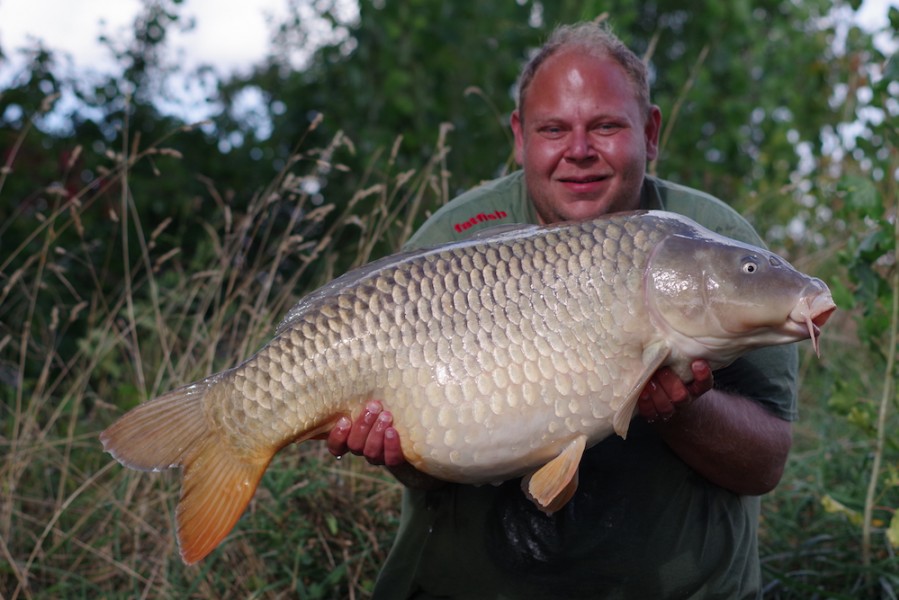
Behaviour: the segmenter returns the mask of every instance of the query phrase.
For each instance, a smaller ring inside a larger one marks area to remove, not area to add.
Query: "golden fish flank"
[[[582,451],[614,431],[625,436],[639,393],[655,371],[666,364],[685,377],[692,359],[705,358],[717,369],[751,348],[812,338],[817,350],[818,328],[835,308],[825,284],[798,272],[772,253],[715,235],[682,216],[641,211],[575,224],[502,228],[459,243],[391,256],[346,274],[306,297],[291,310],[270,343],[243,364],[157,398],[130,411],[101,435],[105,449],[127,466],[147,470],[181,466],[184,470],[182,497],[176,514],[182,558],[191,564],[209,553],[231,529],[246,506],[272,456],[285,445],[326,433],[342,415],[356,416],[369,398],[379,398],[392,413],[406,459],[420,470],[449,481],[486,484],[524,475],[525,492],[545,511],[556,510],[572,496]]]

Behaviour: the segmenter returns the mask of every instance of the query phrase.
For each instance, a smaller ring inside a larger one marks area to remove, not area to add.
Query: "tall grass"
[[[50,597],[221,598],[365,598],[397,528],[399,488],[388,476],[355,458],[336,462],[318,442],[284,450],[274,460],[246,514],[224,544],[199,566],[184,567],[178,557],[172,520],[180,486],[176,472],[138,473],[119,467],[101,448],[96,435],[129,408],[164,391],[240,362],[264,342],[288,309],[304,293],[377,253],[395,250],[411,231],[418,212],[445,199],[442,135],[433,159],[416,172],[393,173],[397,149],[376,159],[354,196],[341,206],[321,199],[306,182],[346,170],[332,159],[337,149],[353,145],[339,133],[327,147],[295,153],[277,178],[239,213],[208,180],[206,202],[216,202],[218,221],[199,223],[192,245],[205,250],[186,253],[168,220],[145,228],[128,175],[142,161],[180,158],[161,141],[143,147],[126,139],[119,154],[112,155],[104,185],[69,195],[53,184],[40,192],[41,202],[21,208],[4,228],[31,228],[22,243],[0,255],[0,373],[3,382],[0,421],[0,597],[13,600]],[[17,176],[13,155],[0,185]],[[83,223],[105,223],[103,236]]]

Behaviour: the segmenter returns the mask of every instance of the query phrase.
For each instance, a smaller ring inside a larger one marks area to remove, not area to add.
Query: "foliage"
[[[779,598],[806,597],[828,591],[831,597],[896,597],[899,593],[896,551],[899,545],[899,447],[896,382],[897,329],[899,325],[899,276],[897,269],[899,150],[899,130],[895,129],[897,63],[860,39],[850,39],[846,53],[856,65],[868,59],[867,68],[856,68],[848,84],[846,114],[859,114],[857,134],[847,141],[855,161],[840,161],[822,154],[817,169],[809,172],[805,181],[798,181],[797,189],[815,189],[831,200],[827,206],[816,206],[815,222],[805,215],[809,238],[829,236],[832,246],[820,255],[832,274],[829,282],[838,305],[846,311],[834,351],[840,355],[828,369],[811,368],[805,377],[808,396],[818,431],[805,431],[800,450],[792,455],[787,481],[772,497],[771,525],[766,530],[772,545],[789,537],[793,552],[771,552],[766,564],[771,580],[769,596]],[[899,9],[890,11],[894,29],[899,23]],[[868,96],[861,111],[855,99]]]
[[[823,130],[834,129],[843,116],[830,105],[831,90],[840,82],[855,57],[838,55],[833,47],[837,24],[824,17],[833,6],[830,0],[739,2],[726,5],[709,0],[687,6],[681,0],[662,0],[641,5],[623,1],[449,3],[361,1],[359,20],[345,24],[349,37],[319,50],[304,70],[289,72],[283,57],[292,56],[291,47],[278,46],[271,60],[247,78],[230,81],[228,90],[254,85],[267,92],[270,104],[283,110],[272,112],[273,138],[283,152],[290,148],[297,133],[318,113],[326,116],[319,134],[327,139],[339,128],[356,141],[362,157],[391,146],[400,131],[404,156],[415,162],[433,143],[434,134],[445,121],[452,125],[447,144],[465,150],[451,153],[445,160],[458,192],[512,167],[508,117],[514,107],[514,83],[521,65],[554,24],[606,16],[623,39],[652,62],[654,101],[661,105],[667,126],[662,156],[656,168],[661,175],[705,190],[729,201],[739,201],[752,189],[780,197],[782,183],[770,190],[771,182],[787,182],[800,161],[793,148],[802,140],[819,147]],[[284,26],[293,30],[303,26],[299,17]]]
[[[890,366],[896,211],[898,66],[874,46],[872,34],[839,26],[830,0],[735,2],[660,0],[645,3],[581,0],[456,3],[360,0],[358,15],[346,15],[337,0],[290,1],[294,16],[273,26],[273,54],[248,75],[216,81],[207,68],[187,74],[165,54],[168,31],[184,26],[180,0],[148,1],[128,40],[104,39],[121,72],[106,75],[66,73],[56,52],[39,45],[29,49],[30,62],[0,96],[0,549],[0,596],[14,598],[53,596],[366,597],[397,525],[398,486],[359,460],[333,464],[318,445],[279,455],[239,527],[206,563],[187,569],[177,560],[171,520],[178,485],[172,476],[128,473],[101,454],[96,434],[122,411],[169,387],[234,363],[257,348],[295,299],[353,265],[396,249],[425,215],[461,190],[513,167],[507,121],[518,69],[554,24],[608,14],[620,36],[650,61],[655,99],[665,114],[664,150],[655,172],[730,200],[802,269],[822,274],[836,292],[841,311],[826,328],[822,360],[803,358],[802,419],[784,482],[765,502],[761,542],[768,598],[897,596],[895,543],[888,536],[899,507],[894,369]],[[187,123],[164,112],[174,74],[200,81],[220,111],[204,123]],[[334,36],[317,47],[307,26],[309,8],[334,27]],[[248,94],[263,100],[251,113],[240,108]],[[899,9],[891,10],[892,31],[899,29]]]

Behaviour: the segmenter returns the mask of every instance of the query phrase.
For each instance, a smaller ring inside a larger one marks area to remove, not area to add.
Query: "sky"
[[[140,0],[0,0],[0,45],[8,59],[0,61],[0,91],[7,85],[21,63],[17,50],[35,39],[41,39],[48,48],[70,54],[73,68],[107,72],[114,67],[107,50],[96,41],[101,32],[109,34],[114,38],[124,38],[142,4]],[[186,33],[170,31],[171,37],[165,48],[185,66],[187,71],[202,64],[211,65],[222,75],[246,71],[264,57],[269,47],[270,32],[267,17],[279,23],[287,14],[287,0],[184,0],[180,13],[183,19],[196,18],[196,28]],[[855,20],[868,30],[886,25],[888,8],[899,5],[899,0],[864,0]],[[190,120],[203,119],[202,108],[197,114],[185,114],[174,105],[170,111]],[[352,14],[356,9],[354,0],[345,0],[345,14]],[[202,98],[201,89],[186,92]]]
[[[0,61],[0,91],[9,84],[25,61],[18,49],[33,46],[34,40],[40,39],[45,47],[68,56],[61,64],[64,73],[92,72],[100,74],[112,72],[116,67],[109,50],[96,40],[103,33],[114,39],[130,39],[133,21],[143,8],[141,0],[0,0],[0,45],[7,58]],[[177,61],[185,74],[202,65],[210,65],[222,76],[247,71],[265,57],[270,45],[270,22],[282,23],[288,15],[288,0],[185,0],[179,9],[180,23],[195,19],[195,26],[185,33],[171,26],[164,46],[168,60]],[[162,112],[179,116],[187,121],[198,122],[215,113],[216,108],[205,103],[204,80],[177,75],[168,79],[166,85],[174,102],[159,99],[157,106]],[[342,16],[348,20],[358,14],[355,0],[342,0]],[[306,3],[300,3],[304,24],[315,29],[316,17]],[[301,57],[290,56],[292,64],[300,66]],[[59,103],[75,102],[64,94]],[[247,104],[252,105],[255,99],[247,98]]]
[[[101,68],[109,61],[108,52],[95,41],[101,32],[113,34],[128,29],[141,8],[140,0],[0,0],[0,47],[9,55],[13,55],[15,49],[27,44],[30,38],[41,38],[48,47],[73,54],[76,64]],[[197,28],[186,35],[176,34],[175,45],[184,49],[184,56],[191,67],[206,62],[226,72],[245,68],[264,56],[268,45],[268,31],[265,15],[285,16],[286,0],[186,0],[181,15],[185,18],[196,16]]]
[[[100,67],[108,60],[107,53],[95,40],[101,31],[113,33],[129,26],[141,5],[140,0],[0,0],[0,46],[9,55],[28,41],[29,37],[41,38],[51,48],[72,53],[76,64]],[[183,50],[183,56],[189,67],[202,63],[211,64],[224,72],[246,69],[264,56],[268,46],[269,31],[266,24],[266,15],[285,16],[287,0],[185,0],[182,17],[197,17],[197,28],[188,34],[176,36],[174,45]],[[887,9],[890,5],[899,7],[899,0],[864,0],[858,19],[860,24],[870,26],[882,25],[886,20]],[[0,84],[3,80],[4,65],[0,64]]]

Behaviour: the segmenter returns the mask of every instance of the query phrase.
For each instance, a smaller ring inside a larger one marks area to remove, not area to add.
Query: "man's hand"
[[[340,417],[326,439],[329,452],[338,457],[348,452],[363,456],[373,465],[386,465],[390,472],[405,486],[423,490],[430,490],[445,486],[444,482],[418,471],[406,461],[402,451],[398,432],[392,425],[392,414],[388,411],[384,411],[380,401],[370,401],[354,422],[347,417]]]
[[[348,452],[363,456],[373,465],[397,466],[405,462],[396,429],[392,427],[392,414],[388,411],[384,411],[380,401],[369,401],[355,422],[346,417],[341,417],[328,435],[327,444],[329,451],[338,458]]]
[[[687,385],[669,368],[660,369],[650,380],[638,398],[638,410],[641,416],[651,423],[658,421],[667,421],[674,415],[675,411],[686,407],[696,398],[712,389],[713,381],[712,371],[708,363],[702,360],[696,360],[691,364],[694,380]]]

